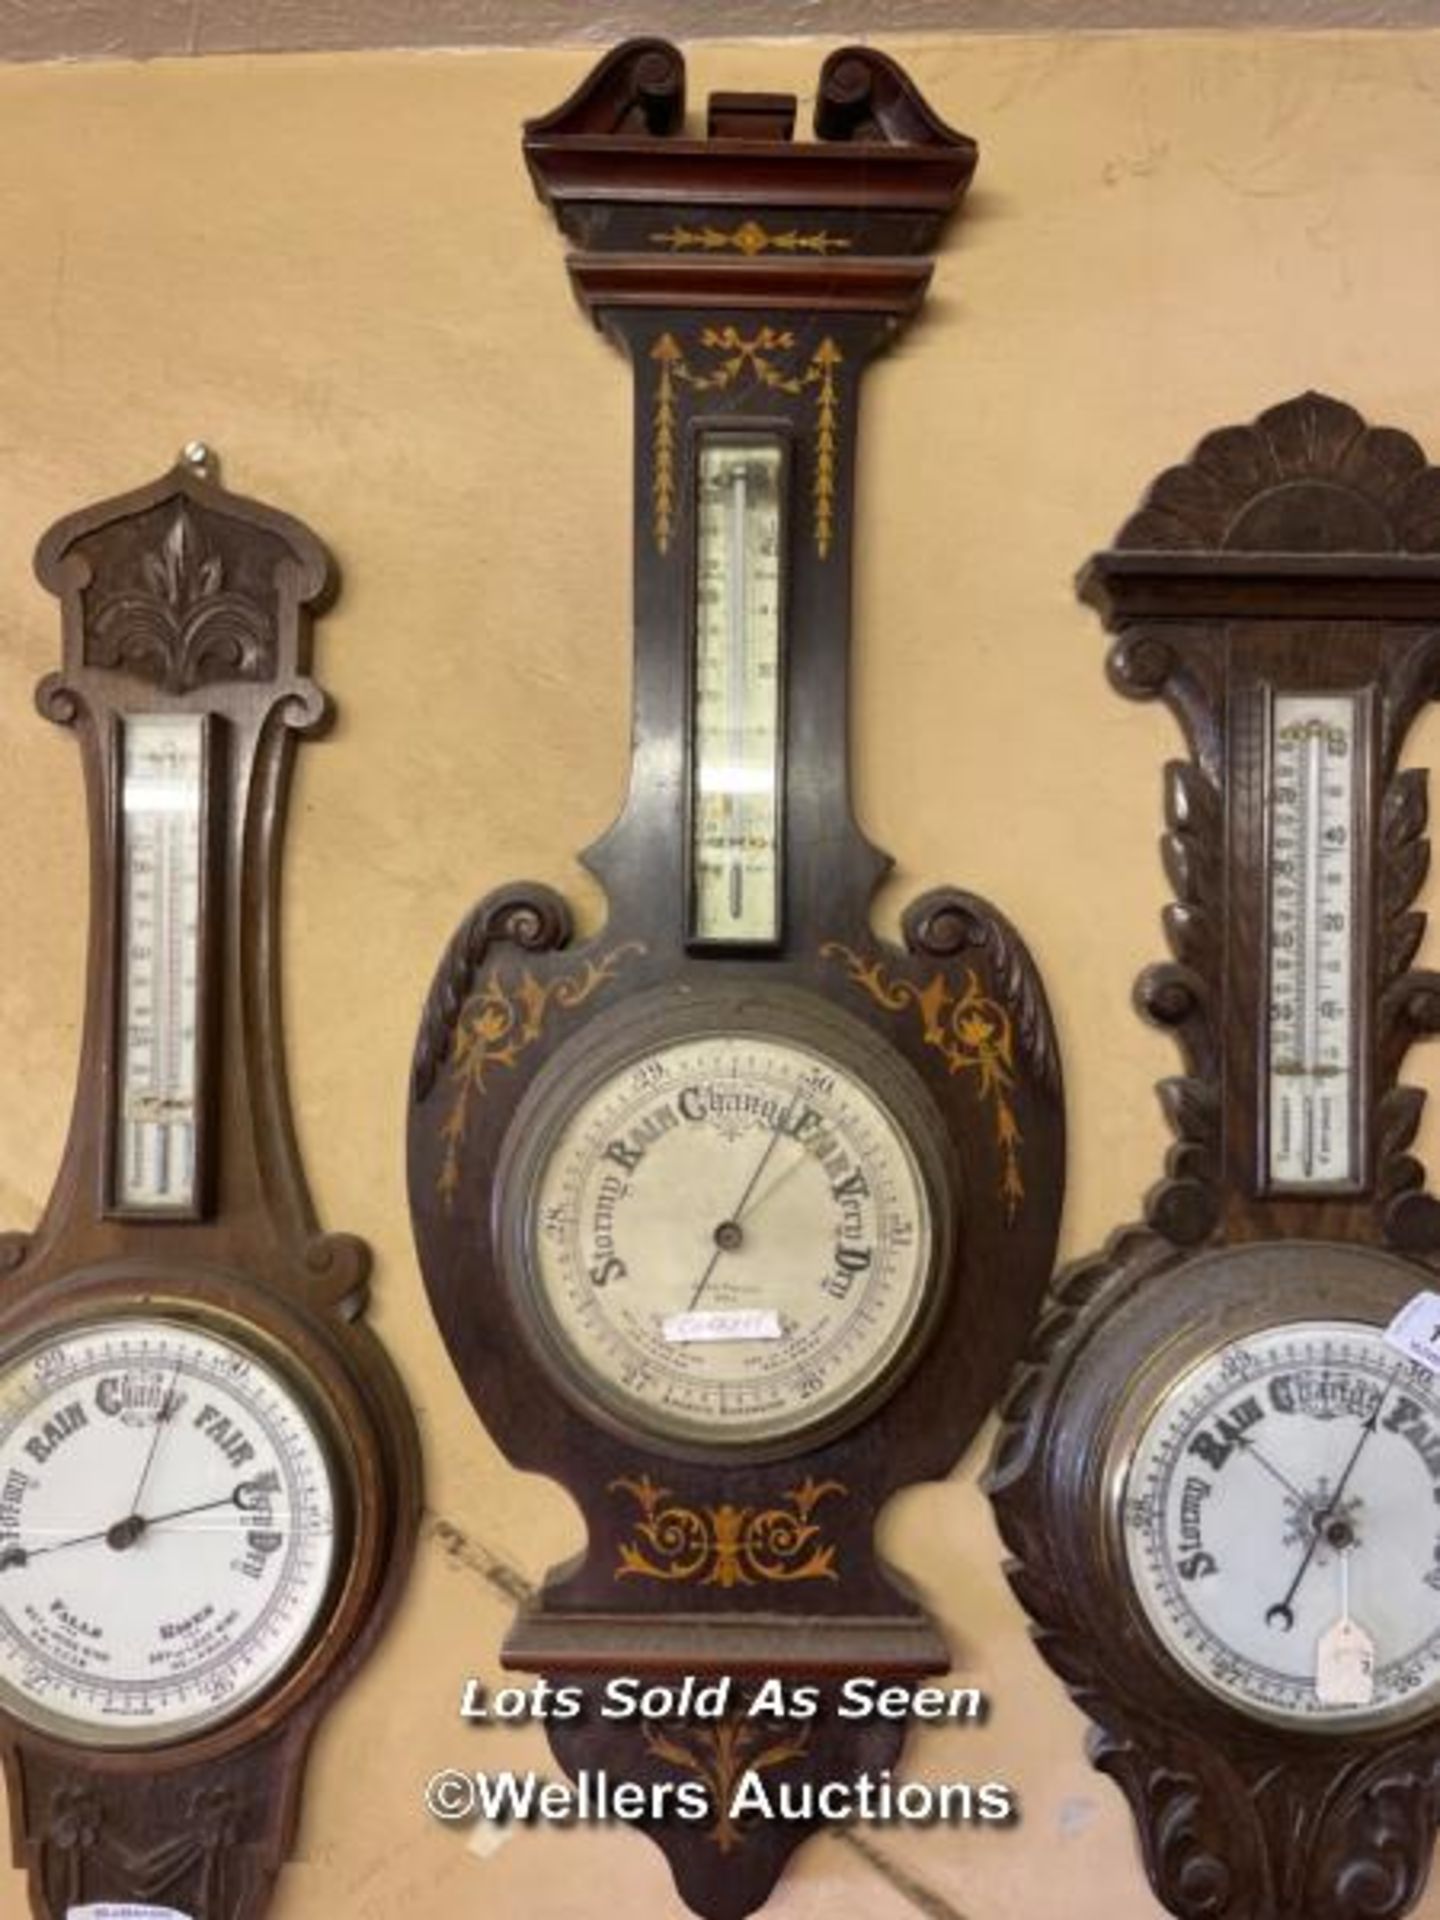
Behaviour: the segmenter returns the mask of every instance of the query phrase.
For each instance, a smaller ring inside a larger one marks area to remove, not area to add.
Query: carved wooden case
[[[634,41],[607,56],[564,107],[526,127],[525,155],[538,190],[570,242],[569,277],[584,309],[629,355],[635,379],[635,677],[632,781],[622,817],[584,857],[609,899],[603,930],[577,944],[564,902],[533,883],[499,888],[456,933],[429,994],[416,1054],[410,1127],[411,1208],[432,1308],[478,1413],[514,1464],[560,1478],[585,1513],[586,1550],[551,1576],[506,1643],[509,1664],[599,1685],[609,1674],[799,1674],[831,1684],[857,1671],[912,1677],[946,1667],[946,1650],[920,1605],[874,1555],[876,1511],[899,1486],[948,1471],[984,1417],[1027,1335],[1054,1243],[1063,1168],[1059,1068],[1044,993],[1020,939],[976,896],[943,888],[910,904],[899,947],[875,936],[867,910],[890,861],[854,825],[848,779],[848,652],[853,484],[860,373],[921,304],[940,230],[972,175],[974,144],[940,124],[893,61],[864,49],[836,53],[819,76],[815,143],[792,143],[793,99],[766,95],[712,95],[705,139],[685,133],[683,61],[665,42]],[[518,1319],[496,1246],[514,1118],[527,1091],[559,1049],[596,1045],[631,1004],[683,1008],[711,992],[741,997],[762,1017],[799,1002],[857,1023],[919,1080],[956,1229],[927,1329],[902,1374],[834,1432],[771,1448],[666,1446],[559,1392]],[[784,881],[775,937],[728,949],[692,937],[686,803],[691,787],[688,709],[698,433],[759,424],[784,442],[788,520],[780,816]],[[843,1776],[895,1757],[897,1726],[632,1726],[594,1719],[549,1730],[561,1762],[643,1779],[703,1778],[718,1806],[712,1827],[672,1823],[655,1831],[689,1905],[709,1915],[739,1915],[763,1901],[803,1827],[729,1822],[719,1804],[744,1766],[787,1778]]]
[[[38,688],[40,712],[78,735],[85,769],[93,857],[86,1010],[76,1100],[60,1173],[37,1231],[0,1239],[0,1357],[106,1314],[153,1310],[227,1331],[264,1356],[306,1402],[333,1450],[341,1545],[332,1589],[309,1642],[276,1683],[240,1712],[191,1737],[135,1750],[87,1746],[0,1715],[14,1849],[29,1870],[34,1914],[61,1920],[72,1905],[100,1901],[163,1902],[199,1920],[251,1920],[262,1913],[293,1838],[305,1755],[317,1723],[366,1655],[402,1590],[418,1516],[419,1460],[413,1417],[393,1367],[363,1322],[370,1254],[357,1238],[319,1230],[297,1155],[285,1083],[277,957],[280,842],[295,744],[324,730],[330,703],[310,676],[310,614],[330,597],[335,577],[322,545],[296,520],[223,491],[206,450],[197,447],[154,483],[61,520],[40,543],[36,571],[64,608],[64,665]],[[158,1217],[119,1204],[114,1178],[119,1005],[119,746],[123,716],[132,712],[205,715],[204,877],[201,890],[199,1135],[194,1203]]]
[[[1130,1799],[1155,1894],[1183,1920],[1375,1920],[1404,1913],[1424,1887],[1440,1799],[1440,1728],[1431,1717],[1363,1731],[1268,1726],[1191,1683],[1161,1651],[1127,1592],[1104,1524],[1106,1436],[1151,1357],[1211,1322],[1217,1337],[1320,1311],[1383,1325],[1416,1290],[1435,1284],[1440,1211],[1410,1150],[1425,1095],[1399,1079],[1411,1042],[1440,1028],[1440,976],[1412,967],[1425,922],[1411,904],[1428,867],[1426,773],[1398,765],[1409,725],[1440,689],[1440,475],[1406,433],[1367,425],[1348,405],[1312,392],[1204,439],[1188,463],[1162,474],[1114,544],[1081,572],[1079,589],[1113,634],[1109,678],[1125,697],[1163,700],[1182,726],[1189,756],[1166,765],[1164,863],[1176,896],[1164,919],[1173,958],[1140,976],[1137,1008],[1178,1039],[1186,1070],[1158,1088],[1176,1138],[1143,1220],[1057,1276],[1034,1345],[1007,1398],[990,1483],[1016,1593],[1034,1619],[1037,1645],[1093,1723],[1088,1751]],[[1365,717],[1353,969],[1357,1021],[1355,1177],[1301,1193],[1267,1173],[1262,1079],[1267,1013],[1265,703],[1274,687],[1355,692]]]

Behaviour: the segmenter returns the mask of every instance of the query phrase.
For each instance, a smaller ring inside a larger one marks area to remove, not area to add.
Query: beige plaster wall
[[[82,966],[85,857],[74,743],[33,716],[30,688],[57,656],[55,609],[28,572],[33,539],[58,514],[151,476],[193,435],[221,448],[231,483],[300,513],[334,546],[347,584],[319,637],[317,672],[340,702],[335,735],[301,756],[286,886],[285,969],[297,1120],[323,1219],[376,1246],[375,1321],[405,1370],[425,1430],[431,1516],[401,1619],[321,1740],[276,1920],[512,1920],[678,1912],[660,1855],[625,1832],[520,1832],[486,1856],[420,1812],[421,1782],[439,1765],[524,1766],[541,1755],[538,1733],[467,1734],[453,1713],[461,1674],[495,1680],[511,1572],[532,1580],[576,1543],[575,1513],[554,1486],[509,1472],[474,1419],[431,1328],[409,1243],[400,1160],[406,1066],[418,1007],[444,940],[473,897],[506,877],[541,877],[599,913],[572,852],[608,823],[621,792],[627,725],[628,371],[570,303],[558,241],[522,173],[517,126],[575,84],[588,54],[264,58],[0,71],[0,1221],[32,1223],[53,1176],[69,1104]],[[1073,1147],[1065,1245],[1080,1252],[1133,1211],[1165,1144],[1150,1086],[1174,1058],[1128,1011],[1132,975],[1160,951],[1159,760],[1177,747],[1168,718],[1106,691],[1099,626],[1071,597],[1072,569],[1116,528],[1149,478],[1216,426],[1315,384],[1440,448],[1435,316],[1440,307],[1440,36],[939,39],[896,44],[939,110],[982,142],[980,182],[944,254],[926,318],[872,375],[866,401],[858,588],[858,800],[867,828],[901,863],[880,911],[945,878],[990,893],[1025,930],[1048,977],[1066,1048]],[[1153,1913],[1119,1795],[1083,1764],[1080,1721],[1028,1645],[973,1478],[979,1451],[952,1483],[913,1490],[885,1516],[887,1546],[945,1619],[962,1669],[995,1698],[989,1729],[915,1737],[916,1774],[1013,1781],[1024,1813],[1014,1832],[874,1831],[810,1843],[771,1906],[777,1920],[853,1914],[872,1920],[1140,1920]],[[704,47],[692,60],[696,86],[810,87],[816,47]],[[22,1912],[21,1882],[0,1869],[0,1914]],[[1440,727],[1416,735],[1417,758],[1440,755]]]

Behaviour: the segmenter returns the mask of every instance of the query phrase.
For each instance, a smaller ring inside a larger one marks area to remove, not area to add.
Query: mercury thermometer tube
[[[197,1042],[200,1006],[199,967],[202,803],[205,765],[205,735],[202,715],[135,715],[124,720],[122,751],[119,1096],[115,1141],[114,1192],[125,1211],[187,1211],[196,1204]]]
[[[691,930],[698,940],[743,944],[775,940],[779,930],[778,777],[780,737],[780,605],[782,570],[781,447],[777,436],[705,434],[699,444],[692,733]]]
[[[1354,695],[1277,694],[1272,702],[1268,930],[1270,950],[1268,1072],[1268,1178],[1273,1187],[1331,1186],[1356,1180],[1353,967],[1359,709]]]

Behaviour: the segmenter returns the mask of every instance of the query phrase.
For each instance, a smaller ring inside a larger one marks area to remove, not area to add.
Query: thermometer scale
[[[695,616],[692,831],[692,936],[701,942],[771,944],[779,937],[778,782],[780,728],[781,446],[778,435],[734,436],[707,433],[699,444]]]
[[[1356,695],[1275,693],[1271,706],[1271,788],[1269,886],[1270,998],[1267,1172],[1271,1188],[1328,1187],[1357,1179],[1354,1065],[1355,1054],[1353,952],[1356,897],[1357,789],[1355,766],[1362,739],[1362,707]]]
[[[1410,729],[1440,688],[1440,554],[1430,516],[1440,476],[1411,436],[1309,391],[1205,437],[1187,463],[1163,470],[1111,546],[1089,560],[1080,587],[1111,633],[1110,682],[1128,699],[1161,701],[1183,727],[1189,755],[1166,766],[1166,931],[1172,956],[1140,975],[1137,1007],[1179,1041],[1184,1073],[1161,1084],[1175,1140],[1138,1223],[1058,1274],[1030,1356],[1005,1406],[990,1484],[1015,1590],[1036,1623],[1038,1644],[1093,1724],[1088,1751],[1130,1799],[1154,1895],[1176,1919],[1355,1920],[1363,1908],[1401,1920],[1427,1886],[1440,1803],[1440,1375],[1416,1363],[1395,1327],[1432,1314],[1440,1209],[1415,1146],[1426,1093],[1401,1079],[1413,1043],[1440,1030],[1440,974],[1414,965],[1427,925],[1416,900],[1428,866],[1426,769],[1400,764]]]
[[[207,759],[206,720],[204,714],[134,715],[123,721],[120,968],[120,1122],[116,1137],[115,1196],[122,1211],[191,1212],[197,1205],[197,1061],[200,1024],[200,921],[204,796]]]
[[[323,1232],[309,1197],[288,1108],[278,979],[280,872],[289,780],[298,743],[325,722],[328,698],[310,675],[311,617],[334,583],[326,550],[299,521],[220,487],[214,454],[197,440],[154,482],[61,519],[41,541],[35,567],[63,607],[63,662],[38,688],[40,711],[80,740],[93,834],[89,958],[76,1103],[59,1178],[34,1233],[0,1235],[0,1742],[16,1862],[27,1867],[34,1920],[139,1912],[205,1920],[261,1920],[292,1841],[310,1738],[398,1598],[418,1515],[418,1446],[402,1387],[364,1319],[369,1252],[355,1237]]]

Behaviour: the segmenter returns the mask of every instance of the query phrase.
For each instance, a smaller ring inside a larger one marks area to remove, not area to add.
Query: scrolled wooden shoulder
[[[413,1097],[422,1102],[428,1095],[451,1048],[456,1027],[476,976],[495,945],[510,944],[531,952],[549,952],[567,946],[573,933],[570,910],[560,895],[539,883],[521,883],[496,890],[480,901],[453,936],[445,952],[425,1006],[412,1071]]]
[[[678,134],[683,126],[685,107],[685,67],[682,54],[673,44],[655,36],[628,40],[609,51],[570,96],[549,114],[532,118],[525,125],[526,139],[543,135],[644,135],[660,137]]]
[[[1010,1011],[1019,1052],[1040,1085],[1057,1091],[1060,1084],[1060,1063],[1051,1016],[1041,980],[1024,942],[1007,919],[977,895],[949,887],[927,892],[910,903],[902,917],[902,937],[909,952],[945,961],[967,954],[983,959],[990,976],[992,990]]]
[[[973,140],[948,126],[933,111],[899,64],[874,48],[850,45],[831,54],[822,65],[813,120],[817,137],[824,140],[877,141],[893,145],[927,145],[967,150],[974,157],[978,151]]]

